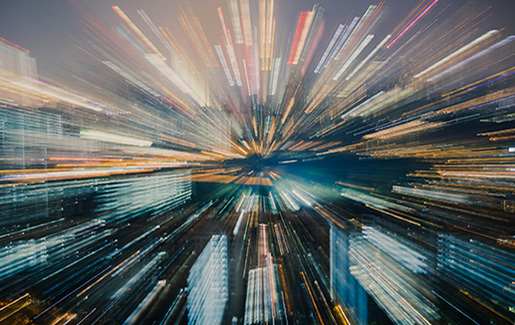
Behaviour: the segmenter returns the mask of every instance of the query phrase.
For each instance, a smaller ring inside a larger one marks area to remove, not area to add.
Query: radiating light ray
[[[386,45],[387,48],[389,48],[401,37],[424,15],[440,0],[435,0],[425,8],[417,17],[412,20],[410,24],[403,29],[391,42]]]

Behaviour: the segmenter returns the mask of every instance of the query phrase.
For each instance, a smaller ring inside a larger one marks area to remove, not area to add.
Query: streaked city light
[[[132,0],[8,1],[0,3],[0,323],[5,324],[433,324],[515,324],[515,63],[515,5],[507,1],[488,2],[461,0],[378,1],[210,0]]]

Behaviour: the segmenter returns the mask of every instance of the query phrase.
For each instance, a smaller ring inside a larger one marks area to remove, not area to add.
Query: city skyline
[[[509,324],[515,321],[515,83],[515,21],[510,17],[515,7],[511,2],[421,0],[415,3],[404,0],[370,2],[251,0],[189,1],[52,1],[41,3],[8,0],[0,5],[0,70],[0,322],[32,324],[454,324]]]

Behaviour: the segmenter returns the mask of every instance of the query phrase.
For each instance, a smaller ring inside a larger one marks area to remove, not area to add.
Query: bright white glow
[[[231,19],[234,33],[235,43],[238,44],[242,44],[243,42],[243,37],[241,27],[241,23],[239,14],[238,1],[236,0],[231,0],[229,3],[230,10],[231,14]]]
[[[242,210],[235,226],[233,231],[233,235],[236,236],[239,232],[240,226],[241,228],[241,223],[242,223],[245,212],[245,210]]]
[[[379,49],[383,47],[383,46],[391,37],[390,33],[389,35],[386,36],[376,47],[363,61],[362,59],[360,63],[346,78],[346,80],[348,80],[369,60],[374,56]]]
[[[397,261],[415,273],[427,273],[428,266],[425,262],[427,258],[400,241],[401,239],[390,236],[372,227],[364,226],[363,229],[364,238],[365,238]]]
[[[515,35],[512,35],[503,40],[502,40],[482,51],[455,65],[451,67],[437,75],[429,79],[427,79],[428,82],[432,82],[451,72],[452,72],[469,63],[495,50],[509,43],[514,40],[515,40]]]
[[[486,39],[497,32],[497,30],[491,30],[468,44],[465,46],[456,51],[450,55],[437,62],[428,68],[414,76],[415,78],[419,78],[421,76],[434,69],[455,57],[460,54],[471,48],[482,41]]]
[[[231,76],[224,56],[221,48],[219,45],[215,45],[215,48],[218,55],[223,68],[225,74],[230,86],[234,86],[234,83]]]
[[[274,96],[276,92],[278,79],[279,75],[279,71],[281,63],[281,57],[273,59],[272,70],[272,82],[271,86],[270,95]]]
[[[369,43],[374,37],[374,35],[367,35],[366,37],[360,45],[349,58],[338,72],[333,79],[334,80],[336,81],[354,61],[356,58]]]
[[[338,54],[335,60],[339,60],[344,54],[346,50],[350,45],[353,41],[361,29],[365,22],[366,22],[377,6],[375,5],[370,5],[365,13],[362,17],[359,22],[354,29],[351,34],[347,39],[345,43],[338,53]]]
[[[116,134],[93,130],[85,130],[80,132],[80,136],[81,138],[97,140],[122,144],[139,146],[144,147],[149,147],[152,145],[152,141],[143,140],[131,137],[123,136]]]
[[[236,58],[233,46],[231,45],[227,45],[226,47],[228,52],[231,64],[235,77],[237,85],[241,87],[242,85],[241,77],[238,66],[236,60]]]
[[[338,60],[339,58],[335,56],[340,52],[340,50],[347,38],[350,34],[357,23],[359,19],[359,17],[354,17],[352,21],[349,26],[345,29],[340,39],[335,47],[332,52],[329,58],[324,65],[324,68],[328,68],[326,67],[334,60]]]
[[[335,33],[331,39],[329,44],[323,54],[317,66],[314,71],[315,73],[319,73],[325,60],[326,59],[337,40],[344,28],[344,25],[340,24],[337,29]]]

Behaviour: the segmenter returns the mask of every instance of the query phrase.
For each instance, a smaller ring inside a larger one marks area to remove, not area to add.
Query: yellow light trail
[[[192,113],[197,114],[197,112],[192,109],[186,104],[177,97],[172,93],[164,87],[162,87],[163,92],[164,91],[174,99],[180,103],[186,108],[192,112]]]
[[[445,97],[452,94],[462,91],[462,90],[478,84],[489,79],[491,79],[506,73],[509,73],[515,71],[515,66],[510,68],[509,68],[497,73],[486,77],[474,82],[457,89],[442,95],[441,96],[441,97]]]

